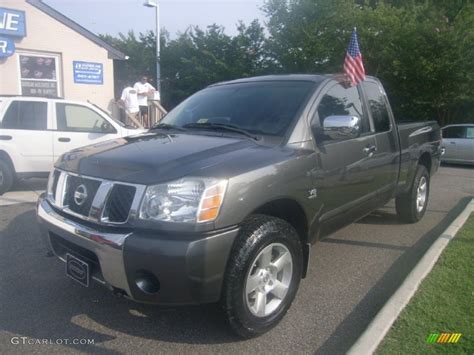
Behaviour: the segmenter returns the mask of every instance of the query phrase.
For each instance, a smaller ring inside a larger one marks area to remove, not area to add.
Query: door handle
[[[71,138],[65,137],[62,137],[58,138],[58,141],[61,142],[70,142],[71,140]]]
[[[366,146],[363,150],[364,154],[365,154],[370,157],[371,156],[377,151],[377,147],[374,145],[368,145],[370,146]]]
[[[12,136],[6,135],[0,135],[0,140],[12,140]]]
[[[455,145],[457,143],[455,142],[451,142],[449,143]]]

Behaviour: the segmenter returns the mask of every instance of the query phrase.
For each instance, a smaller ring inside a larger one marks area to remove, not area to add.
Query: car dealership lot
[[[39,239],[33,204],[17,202],[7,206],[1,204],[7,199],[14,200],[26,194],[33,200],[38,191],[44,188],[44,180],[22,182],[16,191],[0,197],[0,311],[0,345],[5,352],[63,352],[68,350],[83,351],[130,352],[138,349],[142,351],[221,352],[298,352],[341,353],[347,350],[434,240],[464,206],[470,196],[474,196],[474,169],[460,166],[444,166],[433,179],[428,211],[422,221],[413,225],[399,224],[392,203],[362,220],[339,231],[316,245],[313,250],[309,275],[302,283],[294,304],[280,325],[262,337],[246,341],[238,340],[227,331],[223,318],[213,305],[172,308],[138,304],[114,297],[108,290],[94,284],[89,290],[64,277],[64,266],[54,258],[48,257]],[[30,339],[47,339],[48,343],[62,342],[62,344],[24,344],[13,337],[26,337]],[[94,344],[65,344],[65,339],[93,339]]]

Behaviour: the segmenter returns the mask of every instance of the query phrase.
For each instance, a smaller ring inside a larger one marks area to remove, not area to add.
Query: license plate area
[[[80,284],[85,287],[89,287],[90,279],[90,264],[78,258],[71,254],[67,253],[66,256],[66,275]]]

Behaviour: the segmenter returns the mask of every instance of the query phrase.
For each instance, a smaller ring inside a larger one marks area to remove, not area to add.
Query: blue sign
[[[86,84],[92,84],[103,85],[103,64],[99,63],[88,62],[78,61],[73,61],[73,65],[74,81],[75,83]]]
[[[11,39],[4,37],[0,37],[0,58],[3,58],[8,57],[14,54],[15,50],[15,46],[13,41]]]
[[[19,37],[26,37],[26,27],[25,12],[23,11],[5,8],[0,8],[0,35],[5,35]]]

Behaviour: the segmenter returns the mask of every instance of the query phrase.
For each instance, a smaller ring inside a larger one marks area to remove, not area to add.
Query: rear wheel
[[[401,220],[407,223],[414,223],[419,221],[425,214],[429,198],[430,182],[430,176],[428,170],[423,165],[418,165],[415,177],[412,185],[410,189],[407,193],[397,196],[396,201],[396,210],[398,215]]]
[[[13,170],[8,163],[2,160],[0,160],[0,195],[10,190],[13,185],[14,179],[14,174]]]
[[[222,305],[226,313],[228,321],[232,329],[239,335],[246,338],[257,336],[271,329],[283,318],[290,306],[296,294],[302,274],[303,260],[302,249],[299,237],[293,227],[281,219],[262,215],[253,215],[243,225],[230,257],[224,283]]]

